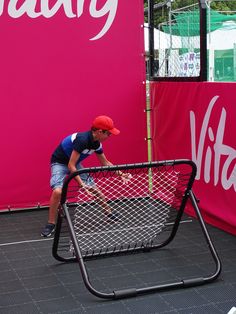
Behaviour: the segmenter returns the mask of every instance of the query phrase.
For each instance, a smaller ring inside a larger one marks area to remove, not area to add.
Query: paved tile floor
[[[82,279],[78,263],[61,263],[54,259],[51,252],[53,239],[44,239],[40,237],[40,231],[46,220],[47,210],[28,211],[0,214],[0,314],[69,313],[117,314],[128,313],[143,314],[166,313],[197,313],[222,313],[226,314],[236,303],[236,237],[208,225],[209,232],[223,265],[221,276],[214,282],[206,285],[190,288],[165,291],[131,298],[111,301],[97,298],[87,291]],[[139,284],[148,286],[193,274],[202,275],[214,272],[214,264],[207,252],[201,232],[195,221],[182,224],[173,242],[166,248],[158,251],[105,258],[87,262],[87,266],[93,283],[98,289],[111,290],[118,287],[125,289]]]

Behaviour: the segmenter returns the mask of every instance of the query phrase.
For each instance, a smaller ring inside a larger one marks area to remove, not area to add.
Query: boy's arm
[[[104,153],[100,154],[97,154],[97,158],[98,158],[102,166],[112,166],[113,164],[108,160],[107,159]],[[131,178],[132,177],[131,174],[127,173],[123,173],[123,172],[119,170],[115,172],[117,173],[116,174],[121,177],[121,179],[125,182],[123,183],[127,183]]]
[[[102,166],[111,166],[113,165],[106,157],[104,153],[100,154],[96,154],[99,161]]]

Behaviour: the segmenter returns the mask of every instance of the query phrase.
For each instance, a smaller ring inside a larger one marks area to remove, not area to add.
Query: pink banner
[[[151,92],[151,97],[153,112],[153,159],[157,160],[174,159],[180,159],[184,158],[191,159],[197,164],[198,171],[194,187],[194,191],[196,195],[200,200],[200,204],[206,221],[231,233],[236,235],[236,211],[235,207],[236,197],[236,167],[235,163],[236,157],[235,135],[236,129],[235,117],[236,113],[235,102],[236,104],[235,83],[198,83],[164,82],[156,83],[152,81]]]
[[[145,99],[145,70],[143,22],[143,0],[93,0],[35,1],[29,0],[13,1],[0,1],[0,36],[1,44],[0,73],[1,169],[0,209],[28,207],[47,204],[50,193],[49,182],[49,162],[51,153],[62,138],[74,132],[88,130],[95,116],[101,114],[110,115],[121,132],[119,136],[114,136],[104,143],[105,154],[115,164],[147,161],[147,152],[145,138],[146,134]],[[97,165],[96,158],[92,157],[85,165]]]

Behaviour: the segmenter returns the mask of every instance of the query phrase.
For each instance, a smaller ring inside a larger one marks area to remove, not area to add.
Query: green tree
[[[210,1],[210,5],[212,9],[219,11],[236,11],[236,2],[235,0],[227,1],[220,1],[216,0],[218,1]],[[173,6],[175,9],[178,8],[183,8],[183,7],[191,5],[198,2],[197,0],[193,1],[189,0],[174,0],[173,2]],[[148,0],[144,0],[144,7],[147,7],[148,5]],[[156,0],[155,3],[157,4],[162,2],[166,2],[163,0]]]
[[[169,2],[165,0],[154,0],[154,4],[163,4],[163,6],[157,10],[154,11],[154,23],[157,28],[157,25],[168,20],[169,16],[169,7],[165,3]],[[189,0],[172,0],[171,4],[172,10],[174,10],[185,7],[193,5],[197,1]],[[144,0],[144,7],[148,8],[148,0]],[[145,19],[146,23],[148,19],[147,15],[146,14]]]
[[[211,9],[219,12],[223,14],[228,14],[233,13],[231,14],[236,14],[236,0],[226,1],[220,1],[216,0],[218,1],[209,1]],[[162,8],[155,11],[154,16],[155,26],[156,26],[161,23],[164,22],[168,21],[168,12],[169,14],[168,8],[165,4]],[[170,4],[172,5],[172,10],[180,9],[186,7],[191,6],[198,3],[198,1],[196,0],[172,0],[174,1]],[[168,1],[162,0],[154,0],[154,4],[164,3]],[[148,6],[148,0],[144,0],[144,7],[147,8]],[[145,19],[146,23],[148,19],[146,14]]]

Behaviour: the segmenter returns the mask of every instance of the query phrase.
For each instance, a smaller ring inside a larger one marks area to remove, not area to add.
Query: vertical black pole
[[[148,0],[148,17],[149,35],[149,77],[150,81],[153,77],[154,63],[154,4],[154,0]]]
[[[205,0],[199,0],[200,8],[200,81],[207,81],[208,70],[207,59],[207,8]]]

